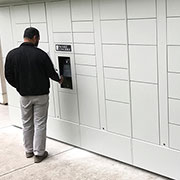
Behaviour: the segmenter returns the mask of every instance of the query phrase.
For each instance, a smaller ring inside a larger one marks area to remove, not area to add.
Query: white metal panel
[[[110,78],[115,79],[126,80],[130,79],[128,78],[129,74],[128,76],[128,70],[127,69],[123,69],[111,68],[104,68],[104,74],[105,78]]]
[[[106,101],[107,115],[107,127],[108,131],[109,131],[123,135],[127,136],[131,136],[131,127],[130,110],[130,105],[128,104],[121,103],[109,101]]]
[[[173,44],[177,45],[176,44],[180,45],[180,38],[179,34],[180,30],[180,18],[168,18],[167,21],[167,43],[169,44]]]
[[[19,41],[16,43],[16,47],[19,47],[23,42],[24,41]]]
[[[82,76],[78,75],[77,75],[78,93],[79,104],[80,122],[82,124],[93,127],[98,128],[100,127],[99,120],[99,107],[98,98],[97,85],[97,81],[95,77]]]
[[[3,103],[3,94],[5,93],[4,84],[5,86],[4,79],[3,73],[4,73],[3,69],[3,65],[1,51],[1,46],[0,48],[0,94],[1,98],[0,99],[0,103]]]
[[[103,155],[111,157],[127,163],[132,163],[131,148],[131,142],[130,138],[114,134],[110,133],[109,133],[106,131],[97,130],[95,129],[81,126],[80,128],[81,132],[81,140],[82,148],[84,148],[93,151],[97,153],[101,153]]]
[[[76,74],[81,75],[93,76],[96,77],[97,76],[96,67],[92,66],[78,65],[76,65]]]
[[[71,32],[71,22],[70,9],[69,2],[67,1],[60,1],[58,2],[53,2],[49,5],[52,5],[50,6],[52,15],[52,20],[53,32]]]
[[[72,41],[72,33],[53,33],[54,38],[54,42],[68,42],[72,43],[73,39]]]
[[[154,19],[143,19],[139,20],[130,20],[128,21],[129,31],[129,43],[132,44],[145,44],[156,45],[156,20]]]
[[[94,43],[94,34],[92,33],[73,33],[74,43]]]
[[[131,83],[131,87],[132,107],[132,115],[133,133],[133,137],[139,139],[153,143],[159,144],[159,129],[158,108],[158,92],[157,87],[158,86],[149,84],[141,83]]]
[[[169,125],[170,137],[170,147],[177,150],[180,150],[180,142],[178,137],[180,137],[180,126],[175,125],[171,124]]]
[[[129,103],[129,83],[128,81],[124,81],[111,79],[105,79],[105,87],[106,95],[106,99],[111,100],[118,101],[122,102]]]
[[[20,107],[20,96],[18,92],[17,92],[15,88],[11,87],[8,83],[7,85],[8,99],[8,104],[11,106]]]
[[[170,16],[179,16],[180,14],[180,1],[178,0],[167,0],[167,15]]]
[[[13,45],[12,31],[11,26],[10,11],[8,7],[4,7],[0,8],[0,22],[3,22],[3,25],[1,25],[0,30],[1,45],[2,53],[2,57],[6,57],[7,53],[12,49]]]
[[[159,174],[163,174],[163,175],[177,180],[180,179],[179,166],[180,168],[180,155],[179,151],[175,151],[168,148],[165,148],[161,146],[150,144],[152,143],[146,143],[142,141],[134,140],[133,141],[133,148],[132,146],[133,152],[133,157],[134,161],[133,165],[134,165],[147,170],[152,171]]]
[[[99,5],[99,1],[95,0],[92,0],[93,4],[93,16],[94,28],[95,34],[94,32],[95,37],[95,41],[96,47],[95,45],[96,51],[96,55],[97,73],[98,73],[97,75],[98,91],[100,92],[99,95],[99,107],[100,117],[101,129],[107,129],[106,120],[105,100],[105,96],[104,81],[103,65],[102,50],[102,45],[101,32],[100,25],[101,27],[100,20]]]
[[[0,41],[0,103],[4,104],[7,103],[7,99],[6,86],[4,74],[4,65],[2,56],[1,47],[1,38]]]
[[[127,42],[126,25],[126,21],[124,20],[112,20],[110,21],[101,21],[102,40],[103,43],[109,43],[122,44],[126,44]]]
[[[13,9],[13,18],[15,19],[15,23],[28,23],[30,22],[29,18],[29,14],[28,5],[20,5],[18,6],[14,6]]]
[[[126,12],[125,11],[125,0],[110,0],[112,1],[106,0],[100,0],[100,11],[101,19],[125,19]]]
[[[76,54],[85,54],[94,55],[95,53],[95,45],[89,44],[74,44],[74,49]]]
[[[77,96],[76,94],[64,93],[60,92],[59,94],[60,96],[59,103],[60,101],[60,105],[61,111],[60,109],[61,115],[61,119],[66,120],[73,121],[71,122],[77,123],[79,122],[78,113],[78,109]]]
[[[169,100],[169,122],[180,125],[180,100],[170,99]]]
[[[31,26],[37,28],[39,30],[40,36],[40,42],[48,42],[49,41],[48,38],[47,27],[46,23],[41,23],[37,24],[38,23],[34,24],[31,24]]]
[[[168,46],[168,71],[175,72],[180,72],[180,46]]]
[[[0,103],[3,103],[3,95],[4,93],[2,89],[2,83],[0,78]]]
[[[129,47],[130,65],[130,74],[131,80],[148,82],[155,83],[157,83],[157,50],[155,46],[131,46]]]
[[[0,93],[0,103],[4,104],[5,103],[4,98],[5,96],[3,95],[6,95],[1,92]],[[0,85],[1,87],[1,82]]]
[[[158,55],[157,53],[158,61],[158,81],[159,105],[159,115],[160,123],[159,121],[160,127],[160,145],[167,146],[169,146],[169,135],[168,130],[169,132],[168,111],[168,85],[167,78],[168,74],[167,55],[167,20],[166,16],[167,11],[166,6],[166,0],[159,0],[161,1],[156,1],[157,3],[157,47]]]
[[[71,5],[72,15],[72,19],[73,21],[86,20],[92,20],[92,4],[91,0],[84,0],[86,1],[80,0],[71,0]]]
[[[50,117],[49,116],[47,123],[47,136],[58,140],[78,146],[80,146],[80,134],[79,125],[76,124],[68,121],[65,121],[58,119]]]
[[[22,127],[21,112],[20,108],[11,106],[8,106],[9,108],[8,107],[10,119],[12,124],[18,126],[18,127]]]
[[[48,42],[49,46],[49,55],[56,69],[58,69],[57,62],[57,58],[54,52],[55,52],[55,47],[53,37],[53,26],[52,17],[53,19],[52,14],[52,9],[51,5],[53,4],[47,2],[45,5],[46,14],[47,22],[47,27],[49,43]],[[60,96],[59,95],[58,89],[60,85],[58,83],[54,82],[52,84],[53,86],[53,90],[52,88],[54,99],[53,98],[54,102],[54,110],[55,112],[53,117],[55,117],[59,118],[60,116],[59,108],[60,104],[59,102],[59,98],[56,98]]]
[[[93,22],[72,22],[73,30],[73,32],[93,32],[94,31]]]
[[[156,17],[156,0],[127,0],[127,4],[128,18],[149,18]]]
[[[103,45],[103,54],[104,66],[113,67],[118,67],[127,68],[128,66],[128,58],[127,47],[124,45]]]
[[[89,65],[96,65],[96,57],[92,55],[77,55],[76,53],[75,58],[75,62],[76,64]]]
[[[49,44],[47,43],[42,43],[40,42],[38,46],[38,48],[39,48],[46,52],[47,53],[49,53]]]
[[[1,95],[0,99],[0,103],[4,102],[3,101],[3,93],[4,93],[2,89],[2,85],[1,78],[0,79],[0,97]]]
[[[14,3],[12,4],[17,3],[23,3],[23,1],[21,0],[0,0],[1,7],[3,5],[9,5],[10,3]]]
[[[16,40],[19,41],[23,41],[23,37],[25,29],[30,27],[30,24],[18,24],[15,26],[16,30]]]
[[[50,90],[49,99],[49,105],[48,116],[55,117],[55,111],[54,98],[53,94],[52,81],[50,81],[50,86],[51,86]]]
[[[168,76],[168,87],[169,97],[174,98],[179,98],[180,100],[180,82],[179,84],[180,80],[180,74],[173,73],[169,73]]]
[[[39,3],[41,4],[31,4],[29,5],[30,15],[30,19],[32,23],[41,22],[46,22],[45,7],[43,3]]]

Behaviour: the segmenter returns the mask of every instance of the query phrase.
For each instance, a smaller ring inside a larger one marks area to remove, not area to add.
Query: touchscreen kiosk
[[[60,75],[63,75],[64,79],[63,83],[61,84],[61,88],[73,89],[72,84],[72,79],[71,68],[70,57],[59,56],[58,59],[59,65]]]

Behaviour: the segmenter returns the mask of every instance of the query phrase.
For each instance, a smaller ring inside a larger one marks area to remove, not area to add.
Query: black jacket
[[[9,83],[11,85],[17,89],[21,96],[28,96],[41,95],[48,94],[49,92],[50,83],[49,78],[58,82],[60,81],[58,74],[56,73],[53,65],[48,55],[43,51],[36,47],[31,43],[26,42],[19,45],[21,46],[9,52],[6,58],[5,67],[5,75],[6,79]]]

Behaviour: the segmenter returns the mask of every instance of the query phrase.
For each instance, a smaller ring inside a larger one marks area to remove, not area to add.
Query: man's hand
[[[59,83],[62,84],[64,79],[65,78],[61,75]]]

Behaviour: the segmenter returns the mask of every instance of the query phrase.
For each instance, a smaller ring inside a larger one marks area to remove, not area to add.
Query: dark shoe
[[[40,156],[35,156],[34,159],[34,163],[39,163],[45,159],[48,155],[48,152],[46,151],[45,150],[44,155]]]
[[[26,158],[30,158],[34,156],[34,153],[33,152],[29,153],[26,152]]]

